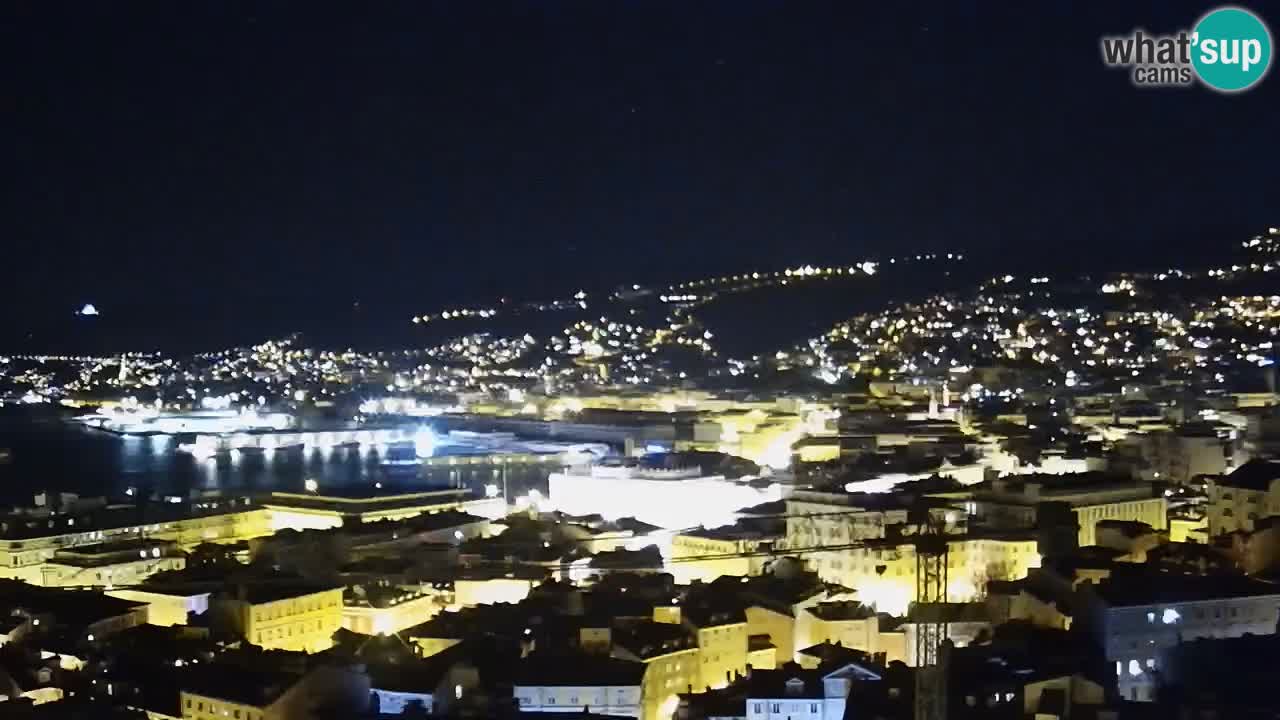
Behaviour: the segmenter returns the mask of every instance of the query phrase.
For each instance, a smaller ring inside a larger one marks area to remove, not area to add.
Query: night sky
[[[903,3],[586,1],[345,3],[263,2],[52,2],[15,0],[0,7],[5,165],[0,333],[9,348],[62,323],[85,301],[163,345],[253,340],[288,329],[409,316],[474,299],[559,297],[575,289],[930,250],[960,250],[1026,267],[1103,267],[1204,254],[1280,221],[1280,80],[1275,71],[1250,93],[1224,97],[1201,88],[1141,90],[1101,64],[1098,38],[1142,28],[1161,33],[1188,27],[1210,4],[1158,2]],[[1280,28],[1280,3],[1253,3],[1251,7]]]

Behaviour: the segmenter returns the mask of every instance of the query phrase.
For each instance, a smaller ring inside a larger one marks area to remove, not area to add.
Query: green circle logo
[[[1266,24],[1252,12],[1236,7],[1222,7],[1209,12],[1194,27],[1192,39],[1192,63],[1201,81],[1211,88],[1223,92],[1236,92],[1248,89],[1261,80],[1268,70],[1272,54],[1272,39]]]

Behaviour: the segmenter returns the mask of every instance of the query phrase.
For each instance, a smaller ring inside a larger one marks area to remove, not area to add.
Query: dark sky
[[[469,298],[558,296],[578,285],[685,278],[703,273],[855,259],[907,250],[961,250],[1027,263],[1075,264],[1140,262],[1235,242],[1280,218],[1279,78],[1274,72],[1251,92],[1227,97],[1201,89],[1140,90],[1099,62],[1098,37],[1143,28],[1164,33],[1189,26],[1209,4],[1158,2],[755,2],[491,1],[334,3],[282,2],[91,3],[14,0],[0,8],[0,124],[6,144],[1,303],[7,337],[63,321],[85,300],[159,338],[257,336],[284,328],[348,322],[352,303],[395,320]],[[1249,3],[1277,27],[1280,3]]]

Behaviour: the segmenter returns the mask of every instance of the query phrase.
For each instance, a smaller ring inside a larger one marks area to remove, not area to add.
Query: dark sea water
[[[546,494],[549,468],[535,466],[498,469],[489,466],[421,468],[415,465],[384,465],[382,456],[343,446],[326,452],[309,452],[299,448],[275,451],[223,454],[212,460],[199,460],[176,450],[177,439],[169,436],[126,437],[96,431],[63,422],[56,414],[38,409],[0,407],[0,447],[11,450],[10,461],[0,464],[0,505],[28,504],[34,494],[44,491],[71,492],[84,496],[123,495],[129,487],[148,494],[183,495],[203,491],[304,491],[306,479],[315,479],[321,492],[368,489],[371,493],[444,487],[466,487],[483,494],[488,484],[505,489],[511,499],[535,489]]]

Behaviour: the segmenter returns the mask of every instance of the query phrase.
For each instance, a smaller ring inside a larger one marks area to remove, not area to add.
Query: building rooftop
[[[268,671],[244,668],[233,665],[220,663],[215,665],[205,665],[196,667],[182,679],[181,690],[188,693],[253,707],[264,708],[275,702],[291,687],[302,678],[298,673]]]
[[[58,624],[73,626],[87,626],[106,619],[125,615],[145,606],[145,604],[111,597],[99,592],[37,587],[18,580],[0,579],[0,615],[10,615],[18,609],[33,615],[51,615]]]
[[[667,654],[695,648],[696,644],[692,636],[682,626],[645,620],[625,626],[614,631],[614,644],[625,648],[641,659],[645,660]]]
[[[710,528],[698,528],[681,533],[686,536],[714,540],[762,540],[782,537],[786,535],[785,519],[759,518],[745,518],[733,524]]]
[[[298,580],[269,580],[248,582],[235,586],[225,597],[229,599],[240,599],[254,605],[274,602],[287,599],[301,597],[327,591],[343,590],[345,586],[340,584],[314,582]]]
[[[786,511],[786,500],[775,500],[740,509],[737,512],[742,515],[749,516],[785,515]]]
[[[353,515],[367,513],[400,510],[418,507],[446,506],[477,499],[469,490],[450,488],[438,490],[404,493],[374,493],[366,491],[348,493],[330,492],[320,495],[303,493],[273,492],[261,499],[262,505],[305,510],[314,510]]]
[[[490,605],[479,605],[458,610],[441,612],[428,621],[402,631],[403,636],[413,638],[460,639],[483,634],[508,635],[519,638],[530,625],[530,612],[520,606],[507,603],[499,603]]]
[[[207,517],[245,512],[259,507],[246,497],[209,498],[187,503],[147,502],[137,505],[132,504],[110,505],[76,512],[31,514],[25,512],[0,514],[0,540],[25,540],[63,535],[126,529],[142,530],[149,526],[200,517]]]
[[[1132,520],[1105,519],[1097,521],[1097,530],[1107,529],[1114,530],[1129,538],[1136,538],[1153,533],[1153,529],[1149,524]]]
[[[822,643],[797,650],[798,654],[817,659],[822,666],[844,665],[850,663],[869,664],[871,659],[867,652],[844,646],[837,642],[826,641]]]
[[[872,608],[855,601],[842,601],[838,602],[824,602],[805,608],[808,612],[821,619],[830,621],[835,620],[860,620],[873,617],[877,614]]]
[[[776,670],[755,670],[744,680],[747,700],[761,699],[766,700],[792,698],[797,699],[822,699],[826,695],[823,679],[827,671],[802,669],[797,665],[790,663]]]
[[[1156,497],[1155,488],[1151,483],[1097,471],[1057,475],[1041,473],[1009,476],[990,481],[974,486],[976,498],[1016,504],[1029,504],[1052,501],[1058,501],[1086,505],[1093,501],[1092,495],[1099,493],[1127,493],[1141,498]]]
[[[176,547],[176,543],[168,541],[139,538],[121,540],[58,549],[59,554],[70,554],[86,556],[97,555],[110,555],[124,553],[135,553],[142,550],[149,551],[154,548],[170,549]]]
[[[746,619],[745,610],[739,607],[728,606],[723,604],[719,607],[705,604],[681,605],[681,616],[696,628],[706,628],[745,623]]]
[[[985,603],[979,602],[971,603],[915,603],[910,607],[907,622],[986,622],[990,620],[990,615]]]
[[[748,577],[721,576],[705,586],[703,590],[714,596],[731,596],[739,599],[745,605],[755,605],[785,614],[793,614],[795,605],[818,596],[826,596],[832,599],[854,592],[839,585],[822,582],[815,573],[802,573],[794,577],[783,578],[772,575]]]
[[[1280,460],[1272,459],[1254,459],[1245,463],[1217,481],[1220,486],[1260,491],[1267,491],[1273,482],[1280,479]]]
[[[646,668],[644,663],[604,656],[581,653],[562,653],[536,652],[521,660],[516,670],[514,683],[519,686],[591,686],[596,687],[641,686]]]
[[[1138,567],[1131,570],[1114,569],[1112,575],[1093,588],[1094,592],[1110,607],[1142,606],[1184,602],[1198,602],[1237,598],[1273,596],[1280,597],[1280,585],[1237,575],[1188,575],[1154,572]]]
[[[370,678],[372,688],[392,692],[409,692],[432,693],[440,686],[447,673],[457,665],[469,663],[471,650],[467,645],[460,644],[446,649],[427,658],[417,658],[398,637],[388,636],[383,638],[372,640],[363,647],[365,651],[360,657]],[[408,654],[403,657],[396,655],[394,661],[388,662],[378,659],[396,651],[392,644]],[[383,652],[384,646],[391,652]],[[370,651],[374,646],[379,649]]]

